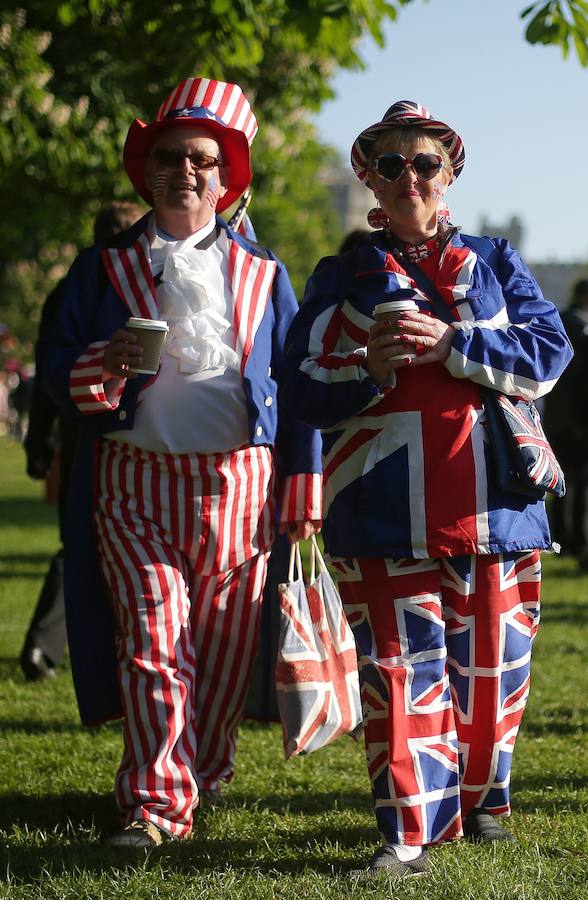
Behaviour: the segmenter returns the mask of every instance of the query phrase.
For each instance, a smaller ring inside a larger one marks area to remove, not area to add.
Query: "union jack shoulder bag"
[[[564,474],[543,430],[539,413],[534,404],[521,399],[513,398],[489,389],[481,389],[494,476],[497,486],[502,490],[524,495],[532,499],[543,499],[546,493],[550,493],[562,498],[566,490]]]
[[[349,733],[357,739],[361,732],[362,716],[355,640],[345,615],[339,595],[313,535],[311,542],[309,581],[305,582],[299,544],[292,544],[288,582],[279,585],[281,617],[276,667],[276,692],[282,726],[285,758],[312,752],[329,744],[342,734]]]

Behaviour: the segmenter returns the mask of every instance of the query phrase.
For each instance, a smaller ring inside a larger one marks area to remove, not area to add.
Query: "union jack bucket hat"
[[[413,101],[396,101],[386,112],[380,122],[374,124],[363,130],[352,145],[351,154],[351,163],[356,176],[367,185],[368,171],[368,162],[375,140],[381,132],[393,126],[404,126],[423,129],[432,137],[437,138],[446,149],[452,164],[453,174],[451,181],[455,180],[461,172],[465,161],[465,152],[461,138],[450,126],[438,120],[433,119],[428,109]]]
[[[238,85],[198,77],[183,80],[161,105],[153,122],[148,124],[136,118],[129,130],[123,152],[123,163],[133,185],[142,198],[152,205],[153,197],[145,182],[145,164],[154,141],[165,129],[202,125],[220,145],[225,168],[225,184],[228,192],[217,202],[217,211],[221,212],[237,200],[250,184],[252,176],[250,158],[250,146],[258,129],[257,122],[249,103]]]

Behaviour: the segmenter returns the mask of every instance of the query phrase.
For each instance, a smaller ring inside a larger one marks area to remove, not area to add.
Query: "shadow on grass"
[[[581,598],[576,602],[572,602],[568,601],[560,603],[550,602],[543,603],[541,609],[541,619],[542,623],[572,623],[577,626],[588,624],[588,605],[585,599]]]
[[[375,828],[354,826],[338,829],[332,824],[314,824],[310,820],[307,828],[294,831],[286,825],[274,828],[270,858],[260,858],[260,839],[233,837],[222,839],[206,837],[207,815],[222,816],[225,812],[220,810],[195,817],[194,832],[188,840],[164,845],[147,854],[143,851],[122,851],[106,846],[104,839],[119,827],[112,795],[71,794],[57,797],[37,798],[8,795],[3,800],[0,816],[0,828],[9,834],[0,844],[0,869],[18,880],[31,881],[49,875],[53,877],[74,871],[106,872],[126,867],[160,866],[163,860],[169,868],[179,872],[217,873],[228,866],[242,871],[269,872],[273,870],[287,874],[297,874],[309,868],[326,874],[342,867],[340,855],[330,857],[323,847],[336,841],[340,848],[374,844]],[[264,807],[278,810],[284,807],[284,798],[269,798]],[[333,794],[319,795],[323,813]],[[307,795],[300,797],[300,807],[310,814]],[[30,846],[22,846],[22,831],[32,835]],[[296,798],[290,798],[286,805],[291,812],[296,805]],[[246,794],[231,797],[230,809],[233,800],[245,800]],[[15,838],[12,834],[13,825],[21,832]],[[265,840],[262,856],[269,854]],[[299,850],[299,859],[290,858]],[[343,797],[346,803],[356,801]],[[89,836],[84,841],[83,832]]]
[[[371,796],[368,789],[364,791],[346,791],[332,792],[306,791],[299,793],[281,794],[277,795],[268,794],[261,797],[243,792],[232,790],[228,796],[230,807],[236,808],[241,807],[247,810],[264,811],[280,814],[313,814],[329,812],[337,810],[372,811],[372,805]]]
[[[88,830],[93,826],[99,831],[109,832],[119,826],[112,794],[94,794],[74,792],[45,797],[34,797],[18,794],[4,794],[0,810],[0,829],[10,831],[14,825],[31,832],[41,829],[45,831],[64,827],[69,821],[75,830]]]
[[[65,723],[52,721],[43,722],[24,718],[19,720],[3,718],[0,722],[0,735],[3,732],[16,731],[23,732],[30,735],[47,734],[87,734],[92,730],[86,728],[78,722]]]
[[[35,579],[37,580],[43,576],[47,570],[51,559],[52,553],[18,553],[0,554],[0,578],[6,581],[12,578],[25,579]],[[59,546],[57,538],[55,549],[56,552]]]
[[[98,831],[107,833],[118,825],[113,794],[98,794],[73,792],[45,797],[35,797],[18,794],[4,794],[0,810],[0,829],[9,830],[14,825],[33,831],[37,829],[52,829],[70,822],[74,830],[87,829],[93,825]],[[211,816],[219,817],[226,813],[245,811],[252,815],[261,811],[285,815],[308,814],[309,816],[334,812],[338,810],[371,811],[371,798],[364,792],[305,792],[280,795],[269,795],[262,798],[256,795],[231,791],[225,807],[195,814],[194,826],[196,831]],[[295,840],[297,835],[289,835]]]
[[[57,525],[57,506],[46,503],[39,498],[0,498],[0,520],[6,527],[21,527]]]
[[[524,728],[526,736],[535,738],[540,737],[548,737],[553,735],[564,736],[573,735],[579,737],[583,734],[584,724],[578,721],[578,710],[561,710],[555,715],[548,718],[540,719],[533,719],[529,717],[525,722]]]
[[[556,772],[546,771],[544,775],[527,776],[523,775],[513,778],[512,789],[514,804],[517,813],[532,813],[536,811],[553,811],[561,807],[570,812],[584,812],[586,808],[586,791],[588,787],[588,775],[562,775]],[[519,796],[525,792],[532,792],[533,796],[526,799]],[[565,791],[565,796],[560,796],[561,791]]]

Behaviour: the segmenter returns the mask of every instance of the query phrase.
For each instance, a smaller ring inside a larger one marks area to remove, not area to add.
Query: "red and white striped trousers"
[[[117,625],[117,651],[124,718],[124,753],[116,781],[116,798],[125,822],[145,818],[180,836],[190,832],[193,809],[198,804],[198,789],[210,789],[232,777],[237,728],[243,707],[257,643],[258,623],[273,528],[272,453],[269,447],[253,447],[211,455],[155,454],[112,441],[103,441],[100,458],[96,520],[101,566],[111,592]]]

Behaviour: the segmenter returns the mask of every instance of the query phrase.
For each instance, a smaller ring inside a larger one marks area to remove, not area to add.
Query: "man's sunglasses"
[[[427,153],[418,153],[411,160],[398,153],[385,153],[373,159],[372,165],[375,170],[385,181],[392,182],[400,178],[408,166],[412,166],[418,178],[424,180],[431,180],[439,173],[443,166],[442,158],[439,154]]]
[[[189,153],[176,149],[156,148],[151,154],[155,161],[161,166],[167,168],[177,168],[183,165],[184,159],[188,159],[190,163],[195,169],[202,170],[210,170],[218,166],[223,166],[222,161],[218,158],[198,152],[193,153]]]

